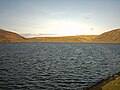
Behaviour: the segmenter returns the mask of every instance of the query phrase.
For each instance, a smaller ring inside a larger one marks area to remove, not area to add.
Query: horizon
[[[101,34],[91,34],[91,35],[88,34],[79,35],[79,34],[78,35],[65,35],[65,36],[55,36],[54,34],[52,35],[52,34],[41,34],[41,33],[38,33],[38,34],[30,34],[29,32],[28,34],[20,34],[14,31],[11,31],[11,30],[6,30],[6,29],[0,28],[0,30],[4,30],[4,31],[11,32],[11,33],[15,33],[25,38],[45,37],[46,38],[46,37],[49,38],[49,37],[58,37],[59,38],[59,37],[76,37],[76,36],[98,36],[104,33],[107,33],[113,31],[119,30],[120,28],[112,29],[112,30],[106,31],[101,33]],[[54,35],[54,36],[53,36]]]
[[[54,36],[52,37],[61,36],[67,36],[86,35],[98,35],[104,32],[106,32],[110,30],[116,29],[120,27],[119,23],[120,23],[119,17],[120,9],[119,10],[120,6],[119,7],[120,1],[118,0],[83,0],[62,0],[58,1],[54,0],[19,0],[21,1],[14,0],[8,1],[10,0],[6,0],[4,1],[0,1],[0,13],[1,11],[0,18],[0,26],[1,28],[9,30],[13,32],[16,32],[22,35],[24,34],[25,35],[26,33],[26,37],[31,37],[31,35],[36,36],[36,35],[41,36]]]

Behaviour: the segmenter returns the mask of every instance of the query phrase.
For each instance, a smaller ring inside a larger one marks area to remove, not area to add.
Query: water
[[[72,43],[0,43],[0,90],[84,90],[85,88],[90,86],[96,83],[101,80],[106,78],[118,72],[120,72],[120,44],[92,44]]]

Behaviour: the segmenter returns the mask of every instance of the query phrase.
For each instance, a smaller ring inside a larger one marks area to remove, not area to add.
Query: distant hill
[[[78,42],[93,43],[120,43],[120,29],[113,30],[108,32],[106,32],[100,35],[88,35],[72,36],[56,37],[39,37],[27,38],[23,37],[16,33],[8,31],[1,29],[0,30],[0,42]]]
[[[1,29],[0,30],[0,42],[27,42],[30,41],[25,38],[16,33],[8,31]]]
[[[117,30],[111,30],[113,31],[106,32],[102,34],[97,36],[97,37],[92,40],[93,42],[104,43],[120,43],[120,29],[115,29]]]
[[[109,31],[104,33],[100,35],[87,35],[73,36],[58,37],[36,37],[30,39],[33,39],[33,41],[42,42],[81,42],[96,43],[120,43],[120,29],[116,29],[116,30]]]
[[[57,37],[38,37],[30,38],[34,41],[39,42],[89,42],[97,36],[95,35],[83,35],[79,36],[71,36]]]

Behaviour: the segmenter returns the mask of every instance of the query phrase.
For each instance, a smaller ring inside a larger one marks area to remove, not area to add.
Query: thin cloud
[[[81,16],[82,17],[85,19],[88,19],[86,20],[90,19],[90,17],[94,14],[91,12],[85,12],[87,13],[82,13]]]
[[[20,34],[24,37],[28,37],[27,38],[33,37],[37,37],[48,36],[57,35],[55,34],[47,33],[49,34],[44,33],[46,34],[42,33],[36,34],[32,34],[26,33],[28,34]]]

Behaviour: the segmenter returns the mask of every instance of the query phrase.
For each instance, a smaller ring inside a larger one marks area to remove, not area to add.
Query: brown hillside
[[[120,90],[120,72],[110,77],[106,78],[106,79],[101,81],[90,87],[86,88],[86,90]]]
[[[80,36],[71,36],[57,37],[38,37],[30,38],[34,41],[39,42],[90,42],[94,37],[95,39],[96,35],[82,35]]]
[[[106,32],[102,34],[97,36],[97,37],[93,39],[93,42],[104,43],[120,43],[120,29],[115,29],[117,30],[111,30],[113,31]]]
[[[88,35],[72,36],[56,37],[39,37],[29,38],[25,38],[16,33],[8,31],[7,31],[0,29],[0,42],[78,42],[93,43],[120,43],[120,29],[113,30],[108,32],[106,32],[100,35]]]
[[[0,42],[23,42],[30,41],[25,38],[21,36],[20,35],[13,32],[2,30],[4,29],[0,29]]]

